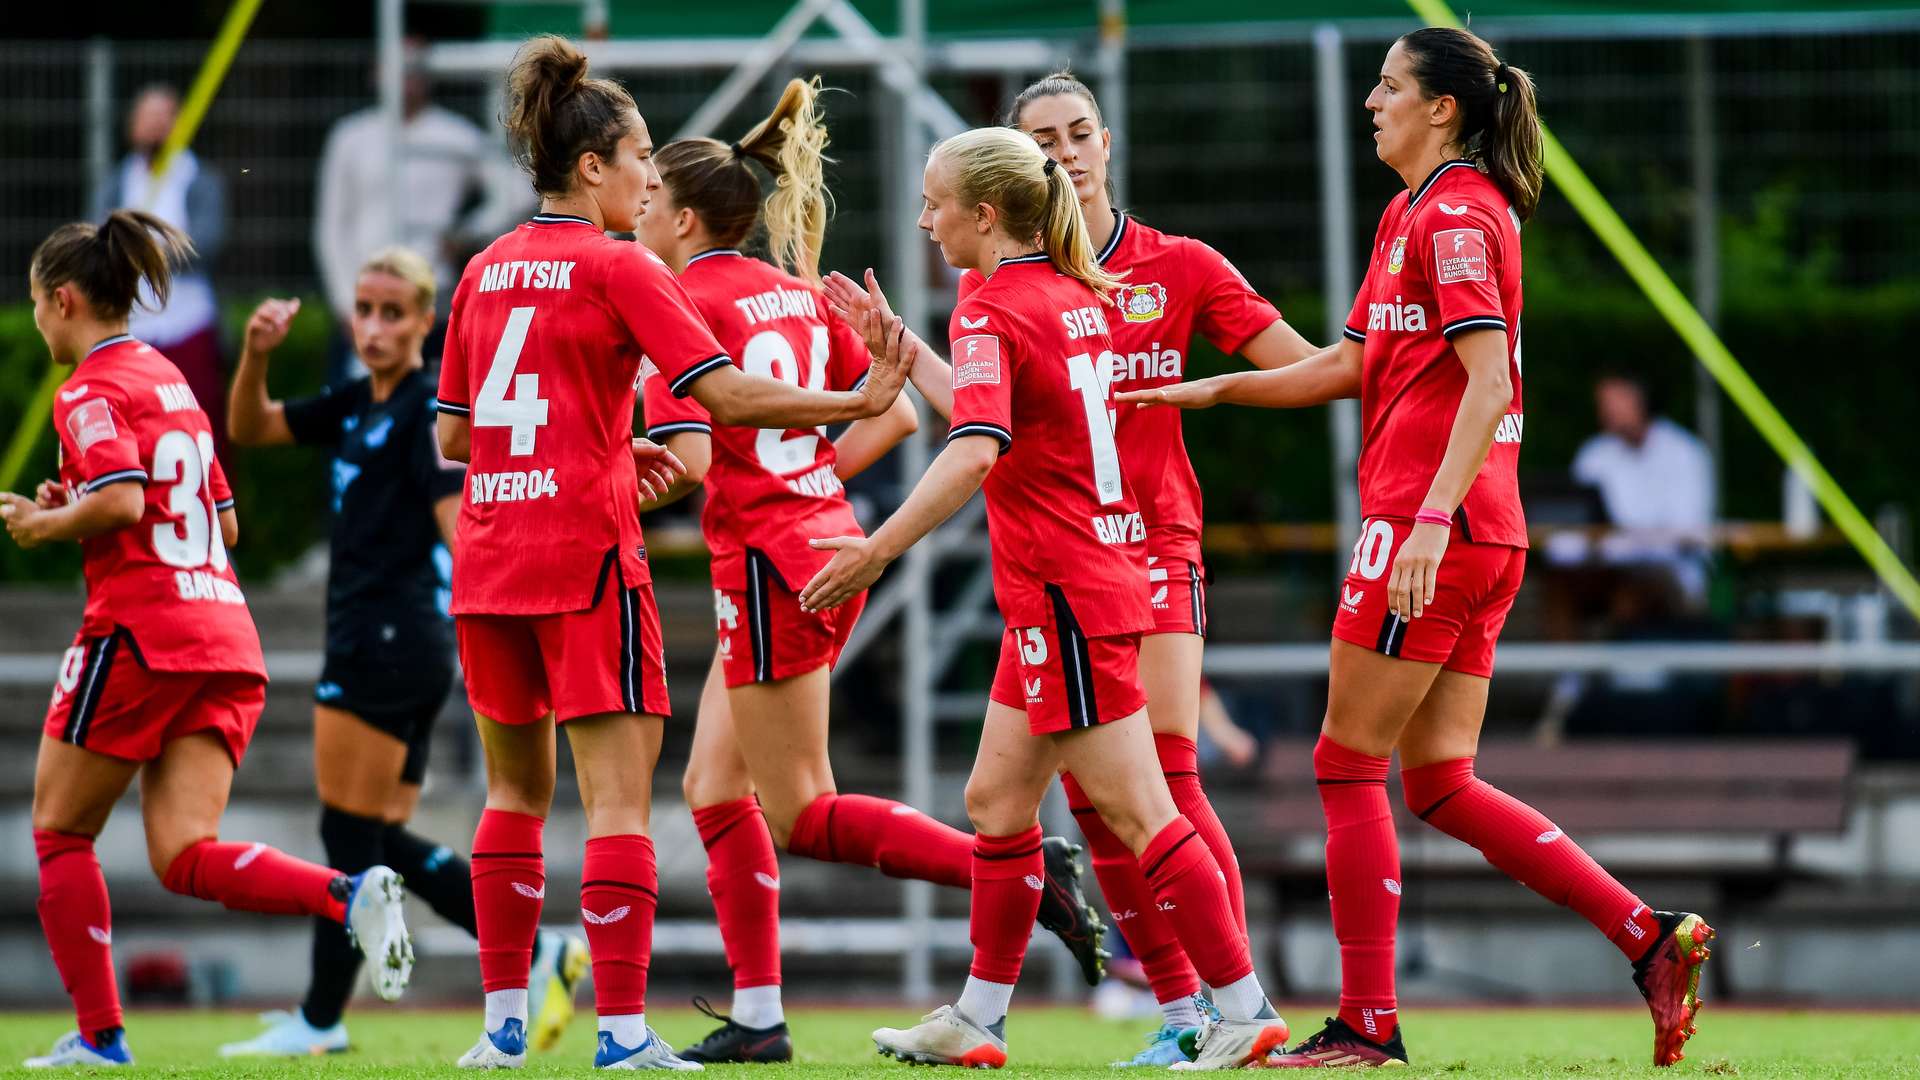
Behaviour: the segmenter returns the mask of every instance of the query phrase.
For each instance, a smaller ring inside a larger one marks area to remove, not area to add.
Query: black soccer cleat
[[[1270,1068],[1385,1067],[1400,1067],[1408,1064],[1408,1055],[1398,1028],[1384,1044],[1370,1040],[1337,1017],[1328,1017],[1322,1030],[1309,1037],[1292,1050],[1284,1050],[1268,1057],[1263,1064]]]
[[[1107,928],[1086,897],[1079,881],[1084,870],[1077,858],[1083,849],[1062,836],[1044,837],[1042,844],[1045,878],[1037,921],[1041,927],[1055,934],[1066,946],[1079,964],[1085,983],[1097,987],[1105,973],[1105,962],[1109,955],[1100,947]]]
[[[783,1022],[767,1028],[749,1028],[735,1022],[731,1017],[717,1012],[704,997],[696,996],[691,1001],[699,1011],[720,1022],[722,1026],[712,1032],[699,1042],[679,1051],[678,1056],[684,1060],[699,1063],[734,1063],[753,1064],[790,1062],[793,1057],[793,1047],[787,1024]]]

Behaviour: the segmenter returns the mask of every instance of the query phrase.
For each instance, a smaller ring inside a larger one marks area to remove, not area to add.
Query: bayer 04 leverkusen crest
[[[1150,322],[1161,318],[1165,311],[1167,295],[1165,288],[1157,283],[1123,285],[1115,291],[1115,302],[1125,321],[1131,323]]]

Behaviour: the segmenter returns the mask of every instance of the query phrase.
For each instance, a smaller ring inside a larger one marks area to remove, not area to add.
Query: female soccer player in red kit
[[[669,705],[638,512],[642,500],[668,490],[680,465],[658,445],[629,438],[642,358],[650,358],[677,395],[693,394],[720,422],[788,427],[838,422],[880,414],[893,404],[905,372],[877,364],[859,390],[827,394],[740,372],[714,338],[669,269],[645,247],[604,235],[634,229],[660,184],[646,127],[623,87],[587,76],[587,59],[565,39],[542,36],[524,46],[510,71],[507,128],[542,203],[540,213],[472,259],[456,289],[439,383],[439,439],[447,458],[469,462],[454,556],[452,605],[459,648],[488,766],[489,796],[474,839],[473,882],[486,1015],[485,1034],[459,1062],[465,1067],[517,1067],[525,1062],[528,972],[545,886],[541,838],[554,784],[554,728],[564,723],[573,750],[588,827],[581,897],[600,1021],[598,1067],[699,1069],[675,1055],[645,1024],[644,995],[658,880],[648,825],[652,774]]]
[[[1218,251],[1197,240],[1161,232],[1114,208],[1107,182],[1112,140],[1091,90],[1068,72],[1054,73],[1026,87],[1007,110],[1006,125],[1026,132],[1070,176],[1100,266],[1125,281],[1106,293],[1115,360],[1107,377],[1116,391],[1166,385],[1185,379],[1191,341],[1198,333],[1227,354],[1240,353],[1261,369],[1289,364],[1315,351]],[[1202,655],[1206,625],[1201,493],[1185,449],[1178,412],[1126,410],[1116,414],[1115,436],[1130,489],[1140,502],[1148,551],[1147,574],[1154,624],[1141,639],[1140,664],[1157,755],[1177,806],[1199,830],[1225,874],[1239,926],[1246,931],[1241,879],[1231,843],[1200,783],[1197,760]],[[1180,1037],[1197,1026],[1206,1004],[1195,970],[1127,848],[1098,818],[1073,775],[1063,777],[1070,807],[1087,838],[1103,895],[1149,978],[1165,1022],[1129,1065],[1164,1066],[1185,1059]],[[840,277],[834,293],[860,307],[859,288]],[[963,298],[984,281],[978,271],[965,271],[960,282]],[[929,349],[923,354],[936,373],[945,369]],[[930,385],[936,401],[945,396],[938,385]]]
[[[0,518],[20,546],[80,542],[88,597],[80,630],[62,662],[40,745],[31,818],[40,870],[39,916],[57,967],[77,1010],[78,1028],[27,1067],[131,1065],[112,962],[110,901],[93,842],[127,785],[138,773],[150,864],[167,889],[246,911],[324,917],[346,925],[374,964],[376,990],[388,1001],[400,996],[413,964],[398,876],[382,865],[351,877],[259,844],[216,839],[231,783],[264,705],[266,675],[259,639],[228,557],[239,528],[208,420],[176,367],[126,332],[129,311],[142,282],[164,303],[172,267],[192,251],[185,237],[150,214],[116,210],[103,225],[71,224],[54,231],[35,251],[29,274],[35,321],[56,363],[76,367],[55,398],[53,421],[60,445],[60,480],[41,483],[35,499],[0,492]]]
[[[976,832],[972,876],[973,967],[961,997],[911,1029],[875,1032],[881,1051],[908,1061],[998,1067],[1007,1061],[1003,1024],[1040,898],[1042,862],[1038,806],[1058,769],[1071,768],[1104,821],[1132,852],[1226,1018],[1200,1027],[1198,1068],[1236,1067],[1263,1057],[1287,1036],[1259,986],[1219,865],[1193,825],[1178,811],[1156,759],[1138,667],[1140,636],[1153,625],[1145,575],[1145,531],[1115,447],[1105,366],[1113,361],[1103,294],[1121,284],[1097,265],[1068,175],[1021,133],[995,127],[962,133],[936,146],[926,167],[921,220],[951,266],[979,271],[987,281],[958,304],[952,317],[952,425],[946,446],[899,510],[870,538],[844,536],[815,542],[837,553],[801,593],[802,607],[824,611],[855,598],[895,558],[985,487],[997,603],[1007,624],[999,664],[1016,677],[996,679],[966,800]]]
[[[1626,955],[1655,1022],[1654,1064],[1677,1062],[1699,1005],[1695,989],[1713,932],[1697,914],[1654,911],[1614,879],[1543,815],[1475,777],[1473,766],[1498,636],[1522,581],[1527,538],[1516,478],[1521,431],[1521,223],[1534,212],[1542,188],[1541,137],[1531,79],[1466,31],[1430,27],[1405,36],[1390,49],[1369,99],[1378,157],[1407,182],[1380,219],[1368,271],[1339,344],[1283,371],[1228,374],[1177,387],[1128,393],[1121,400],[1196,408],[1223,402],[1292,408],[1357,395],[1362,403],[1364,442],[1358,473],[1364,519],[1334,621],[1328,711],[1313,762],[1328,826],[1327,856],[1333,924],[1342,952],[1340,1016],[1273,1064],[1296,1067],[1404,1064],[1394,988],[1394,937],[1401,891],[1398,849],[1385,792],[1391,754],[1400,752],[1405,799],[1419,818],[1480,850],[1493,865],[1541,894],[1584,915]]]
[[[827,752],[829,675],[860,611],[864,596],[831,611],[803,612],[796,592],[832,555],[808,546],[811,538],[860,532],[841,482],[877,460],[918,426],[912,403],[901,397],[887,414],[852,425],[836,444],[818,430],[714,425],[699,403],[672,397],[664,378],[653,374],[644,387],[648,433],[688,462],[711,460],[702,528],[711,551],[719,647],[702,705],[683,787],[709,856],[708,882],[735,982],[733,1007],[720,1028],[682,1055],[701,1062],[789,1060],[793,1051],[781,1004],[776,845],[795,854],[963,888],[970,884],[973,837],[893,800],[838,792]],[[639,237],[674,269],[719,341],[750,370],[811,387],[848,388],[865,379],[870,359],[862,335],[830,312],[818,289],[817,261],[828,211],[822,164],[828,133],[816,110],[817,85],[797,79],[790,81],[773,113],[733,145],[704,137],[667,144],[656,155],[664,186],[640,224]],[[1048,897],[1061,912],[1042,912],[1043,925],[1096,925],[1075,880],[1071,844],[1049,839]],[[779,182],[763,206],[771,250],[794,274],[737,250],[763,217],[761,186],[748,162],[759,161]],[[1097,938],[1086,932],[1077,942],[1092,961]]]

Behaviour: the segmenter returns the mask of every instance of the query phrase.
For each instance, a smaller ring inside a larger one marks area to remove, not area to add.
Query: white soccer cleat
[[[611,1032],[604,1030],[599,1031],[595,1063],[595,1069],[626,1070],[661,1069],[676,1071],[704,1071],[702,1064],[683,1059],[649,1026],[646,1033],[647,1037],[638,1047],[628,1048],[616,1042]]]
[[[1276,1016],[1267,1019],[1235,1020],[1204,1018],[1195,1039],[1196,1059],[1171,1063],[1172,1070],[1201,1070],[1238,1069],[1265,1060],[1269,1053],[1284,1046],[1290,1030],[1284,1020]]]
[[[221,1057],[300,1057],[345,1052],[349,1047],[348,1034],[342,1022],[325,1029],[316,1028],[307,1021],[303,1013],[297,1009],[292,1011],[275,1010],[261,1014],[260,1019],[268,1025],[265,1031],[251,1039],[222,1045],[219,1052]]]
[[[953,1006],[942,1006],[925,1016],[921,1023],[910,1029],[881,1028],[872,1033],[879,1054],[911,1064],[952,1065],[974,1068],[1002,1068],[1007,1062],[1006,1043],[1002,1038],[971,1020]]]
[[[414,951],[404,917],[404,892],[400,876],[388,866],[375,866],[351,878],[353,887],[348,900],[346,921],[349,935],[368,961],[373,988],[380,999],[391,1002],[399,999],[408,985],[414,961]]]
[[[465,1069],[485,1069],[522,1068],[526,1062],[526,1031],[524,1023],[515,1017],[503,1021],[502,1027],[497,1031],[484,1034],[477,1043],[458,1060],[457,1067]]]
[[[576,988],[591,968],[591,959],[586,942],[575,936],[556,931],[542,930],[538,934],[534,960],[529,973],[528,999],[531,1011],[529,1046],[535,1051],[548,1051],[557,1044],[574,1017]]]
[[[40,1069],[73,1067],[96,1068],[131,1066],[134,1062],[127,1046],[124,1032],[120,1033],[109,1043],[96,1047],[88,1043],[78,1031],[72,1031],[57,1040],[48,1055],[29,1058],[22,1063],[25,1068]]]

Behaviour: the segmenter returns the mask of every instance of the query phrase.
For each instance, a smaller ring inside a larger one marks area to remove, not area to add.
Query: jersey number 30
[[[510,429],[509,456],[525,457],[534,455],[537,431],[548,423],[548,400],[539,397],[539,373],[515,373],[536,310],[532,305],[512,309],[472,410],[472,423],[475,428],[505,427]],[[510,387],[513,397],[506,396]]]
[[[178,523],[162,522],[153,526],[152,537],[156,554],[165,564],[183,569],[198,569],[209,566],[217,572],[227,569],[228,558],[217,513],[213,506],[209,482],[214,453],[212,434],[204,431],[195,435],[182,430],[170,430],[157,439],[153,453],[153,480],[172,483],[168,498],[168,511],[180,519]]]

